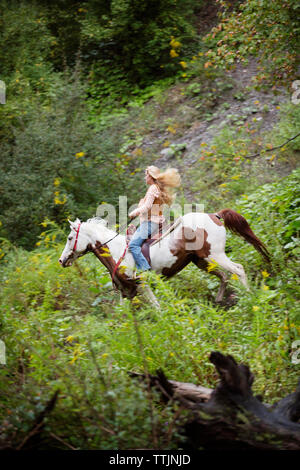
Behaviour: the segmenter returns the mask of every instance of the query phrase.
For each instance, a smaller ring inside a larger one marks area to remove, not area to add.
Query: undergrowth
[[[172,448],[185,445],[179,429],[184,417],[179,411],[174,422],[174,405],[162,406],[156,394],[129,376],[128,371],[155,373],[161,367],[169,378],[203,385],[214,388],[217,380],[216,372],[208,359],[210,351],[218,350],[248,364],[255,374],[254,391],[263,395],[264,401],[271,403],[291,392],[297,383],[297,365],[292,363],[293,342],[299,337],[299,313],[296,300],[298,286],[296,257],[299,252],[297,241],[299,226],[297,215],[298,199],[293,190],[299,181],[299,171],[279,183],[266,185],[248,196],[240,199],[235,208],[244,215],[257,235],[264,241],[272,256],[272,266],[266,266],[253,248],[231,234],[227,244],[230,258],[243,264],[249,277],[250,291],[246,291],[233,276],[229,283],[237,296],[237,303],[229,308],[217,306],[213,300],[218,284],[214,277],[191,266],[167,282],[153,273],[149,281],[162,306],[157,312],[138,297],[131,303],[128,299],[121,305],[117,294],[112,293],[110,278],[104,267],[90,254],[76,262],[72,268],[62,269],[57,261],[63,248],[63,233],[48,221],[39,247],[30,252],[2,244],[1,305],[1,339],[6,343],[7,365],[1,365],[2,423],[2,440],[6,443],[21,442],[32,425],[32,421],[55,390],[60,389],[58,404],[46,421],[42,446],[81,448]]]

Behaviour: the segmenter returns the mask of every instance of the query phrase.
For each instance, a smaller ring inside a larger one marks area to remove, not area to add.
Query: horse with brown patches
[[[188,264],[192,262],[201,269],[207,270],[209,263],[213,263],[222,268],[238,276],[243,285],[248,288],[246,276],[243,266],[230,260],[225,253],[226,228],[239,235],[252,245],[269,262],[271,258],[266,247],[253,232],[245,218],[231,209],[224,209],[215,214],[195,213],[189,213],[179,218],[174,224],[172,229],[167,230],[163,236],[150,245],[150,254],[152,270],[168,278],[178,273]],[[71,231],[64,249],[59,261],[63,267],[71,266],[74,260],[92,251],[109,271],[112,277],[113,283],[120,291],[124,297],[133,298],[142,287],[135,276],[135,264],[131,253],[126,248],[126,237],[109,229],[103,219],[95,218],[82,223],[78,219],[74,222],[70,222]],[[221,283],[216,299],[217,303],[223,300],[228,276],[220,269],[214,269],[209,272],[218,277]],[[152,302],[157,302],[152,292],[145,286]]]

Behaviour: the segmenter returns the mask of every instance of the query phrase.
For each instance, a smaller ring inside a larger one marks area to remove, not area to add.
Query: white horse
[[[206,270],[210,263],[237,275],[244,286],[248,288],[246,275],[243,266],[230,260],[225,253],[226,232],[225,227],[241,236],[256,248],[269,263],[270,256],[266,247],[254,234],[245,218],[231,209],[224,209],[215,214],[197,213],[190,213],[183,216],[174,223],[173,228],[168,230],[161,238],[150,246],[150,254],[152,270],[168,278],[176,274],[191,262],[200,268]],[[112,277],[113,283],[120,291],[124,297],[133,298],[141,289],[141,285],[135,277],[135,263],[132,255],[128,249],[123,257],[126,246],[126,237],[108,228],[105,221],[99,218],[94,218],[82,223],[77,218],[75,222],[69,221],[71,230],[59,261],[62,267],[72,266],[73,261],[89,252],[93,252],[109,271]],[[213,269],[208,271],[220,278],[221,284],[216,299],[217,303],[222,301],[225,292],[227,277],[221,269]],[[152,291],[146,286],[147,294],[152,302],[157,303]]]

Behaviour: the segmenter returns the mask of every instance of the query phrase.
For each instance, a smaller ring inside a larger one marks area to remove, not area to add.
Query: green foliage
[[[242,211],[252,215],[250,216],[259,220],[272,220],[273,231],[271,236],[275,235],[283,249],[292,256],[296,256],[299,251],[299,239],[300,221],[299,217],[300,197],[299,181],[300,177],[300,171],[296,170],[288,177],[275,184],[267,184],[259,188],[259,191],[255,192],[249,196],[245,194],[243,203],[240,206]]]
[[[205,39],[209,49],[206,53],[208,67],[219,65],[223,67],[233,66],[236,60],[246,62],[249,55],[259,56],[261,63],[260,71],[256,77],[256,82],[258,86],[266,80],[271,81],[275,87],[280,83],[285,84],[295,77],[299,60],[297,53],[300,31],[298,18],[300,9],[298,0],[281,1],[255,0],[239,3],[231,14],[227,7],[232,6],[225,1],[220,0],[220,5],[224,8],[220,23],[209,32]]]
[[[131,81],[149,83],[149,78],[159,74],[166,65],[172,68],[170,61],[170,40],[173,35],[179,40],[184,39],[187,44],[193,37],[194,32],[191,25],[191,19],[195,5],[189,0],[174,1],[174,0],[161,1],[143,0],[145,1],[125,0],[112,1],[108,2],[101,2],[89,1],[85,2],[85,13],[81,19],[82,29],[81,34],[85,44],[83,57],[97,59],[96,72],[101,73],[102,66],[107,73],[109,68],[114,71],[121,68],[128,76]]]
[[[9,86],[22,92],[28,81],[34,89],[41,89],[44,85],[45,77],[51,69],[51,64],[47,59],[50,53],[51,44],[54,39],[47,27],[45,23],[45,10],[40,8],[30,2],[8,1],[2,0],[0,4],[0,30],[1,44],[0,51],[1,73],[1,79],[9,82]]]
[[[100,195],[99,186],[99,175],[96,165],[97,136],[91,132],[84,110],[84,106],[82,98],[83,92],[76,82],[64,83],[57,80],[49,91],[49,95],[55,91],[55,97],[46,104],[36,100],[26,111],[20,124],[17,118],[14,124],[11,120],[11,132],[13,136],[13,142],[9,141],[2,145],[1,174],[1,218],[5,236],[26,246],[31,246],[40,230],[39,225],[46,216],[61,223],[70,215],[81,213],[83,217],[95,211]],[[18,115],[22,114],[19,108]]]

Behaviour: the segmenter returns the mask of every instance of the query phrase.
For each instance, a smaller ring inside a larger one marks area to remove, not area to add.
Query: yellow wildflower
[[[264,278],[270,277],[269,276],[270,274],[266,271],[262,271],[262,274]]]
[[[178,63],[182,66],[181,67],[185,69],[186,67],[187,69],[187,63],[185,61],[181,61]]]
[[[66,342],[70,343],[73,342],[74,338],[72,335],[70,335],[66,338]]]
[[[178,57],[178,53],[174,50],[176,49],[171,49],[170,52],[170,56],[173,58]]]
[[[108,357],[108,353],[103,353],[101,357],[104,358]]]
[[[67,199],[65,194],[63,200],[61,200],[57,197],[54,198],[54,203],[57,205],[61,205],[66,204],[64,203],[68,200]]]
[[[231,279],[234,280],[238,280],[239,279],[237,275],[238,274],[232,274]]]
[[[172,38],[170,42],[171,43],[169,43],[173,50],[174,49],[178,49],[181,45],[182,44],[178,41],[172,36]]]
[[[258,306],[253,306],[252,309],[255,313],[257,311],[261,308]]]
[[[176,129],[170,125],[167,127],[167,131],[173,134],[177,133],[176,132]]]
[[[60,185],[60,178],[55,178],[54,180],[54,184],[53,182],[54,186],[56,186],[56,187]]]
[[[266,290],[264,291],[269,290],[269,286],[265,285],[263,286],[263,290]]]
[[[75,157],[76,155],[76,158],[80,158],[85,156],[85,153],[83,152],[80,152],[76,153]]]
[[[207,269],[208,272],[210,272],[215,269],[218,265],[218,264],[215,260],[211,259],[211,261],[209,261]]]

